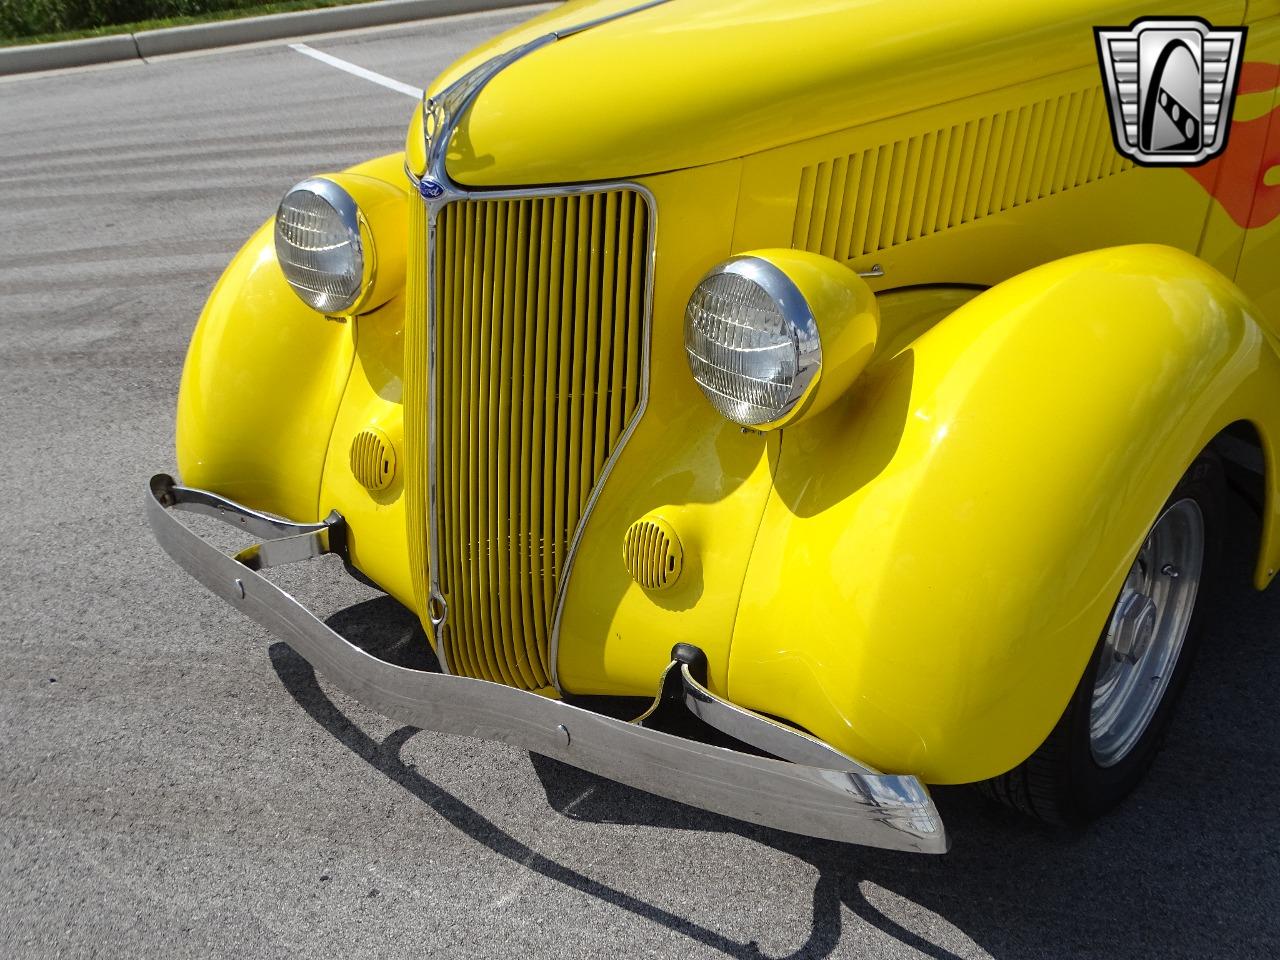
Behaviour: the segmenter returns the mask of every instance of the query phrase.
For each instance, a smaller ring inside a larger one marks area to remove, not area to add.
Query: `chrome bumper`
[[[207,492],[177,486],[168,475],[156,475],[151,481],[145,511],[158,543],[180,565],[205,586],[290,645],[330,681],[351,696],[399,723],[437,731],[506,742],[642,790],[744,821],[804,835],[895,850],[942,854],[949,846],[945,830],[926,787],[913,777],[881,774],[808,735],[727,702],[705,688],[705,662],[697,648],[679,644],[660,679],[653,707],[631,723],[507,686],[469,678],[408,669],[376,659],[339,635],[258,571],[344,549],[345,523],[336,511],[319,524],[295,524],[264,515]],[[757,756],[678,737],[644,726],[662,711],[687,708],[707,724],[781,760]],[[174,517],[177,510],[208,514],[263,539],[232,557],[204,541]]]

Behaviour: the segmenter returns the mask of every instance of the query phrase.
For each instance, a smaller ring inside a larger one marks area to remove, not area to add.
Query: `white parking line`
[[[345,72],[388,88],[418,100],[423,99],[423,90],[403,83],[315,49],[304,43],[294,43],[289,45],[291,49]]]

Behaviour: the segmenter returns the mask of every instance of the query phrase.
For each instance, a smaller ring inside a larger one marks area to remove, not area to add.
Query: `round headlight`
[[[356,307],[371,284],[373,255],[371,240],[356,202],[342,187],[326,179],[314,178],[299,183],[286,194],[278,209],[275,227],[275,245],[277,258],[287,282],[306,304],[324,314],[345,313]]]
[[[745,255],[717,266],[698,284],[687,306],[685,320],[685,349],[694,378],[716,410],[729,420],[745,426],[767,429],[781,426],[799,412],[816,384],[821,367],[821,345],[814,317],[803,295],[787,275],[764,259]]]

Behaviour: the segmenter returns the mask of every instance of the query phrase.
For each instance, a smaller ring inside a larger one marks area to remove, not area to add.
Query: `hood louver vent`
[[[849,261],[1003,212],[1133,168],[1133,163],[1114,151],[1105,101],[1100,86],[1083,90],[805,167],[802,173],[792,239],[793,247]]]

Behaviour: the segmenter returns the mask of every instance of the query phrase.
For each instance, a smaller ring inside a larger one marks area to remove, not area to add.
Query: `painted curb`
[[[532,0],[380,0],[368,3],[278,14],[55,43],[0,48],[0,75],[7,75],[137,59],[279,39],[528,5]]]

